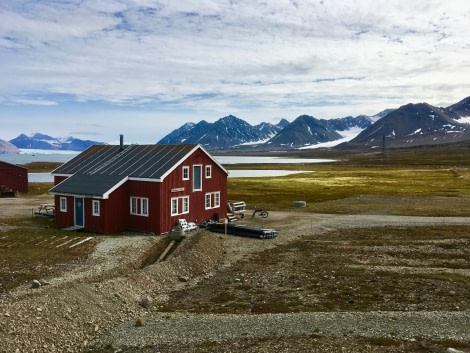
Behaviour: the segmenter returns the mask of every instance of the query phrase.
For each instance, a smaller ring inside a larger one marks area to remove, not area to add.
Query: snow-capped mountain
[[[192,123],[187,123],[172,132],[160,140],[159,144],[197,143],[209,149],[227,149],[246,144],[259,144],[268,140],[289,124],[287,120],[283,119],[277,124],[263,123],[253,126],[243,120],[231,115],[219,119],[213,123],[209,123],[203,120],[196,124]]]
[[[470,140],[470,125],[462,122],[462,117],[455,112],[457,110],[455,105],[448,108],[440,108],[432,106],[426,103],[413,104],[409,103],[393,111],[367,128],[348,143],[338,147],[346,148],[361,147],[371,148],[394,147],[400,147],[424,145],[433,145],[458,142],[466,140]]]
[[[350,136],[351,131],[355,131],[357,134],[372,124],[372,120],[368,117],[363,115],[356,117],[349,116],[344,118],[330,119],[317,119],[308,115],[301,115],[274,137],[265,144],[269,146],[274,147],[303,148],[320,146],[334,141],[343,142],[343,138]]]
[[[309,115],[302,115],[297,118],[290,124],[267,142],[266,144],[273,147],[302,147],[308,145],[313,145],[339,139],[342,137],[334,128],[328,126],[323,122]]]
[[[448,107],[447,110],[448,110],[458,115],[457,121],[461,122],[462,123],[470,123],[470,97],[468,97],[455,104]]]
[[[58,138],[43,134],[39,133],[36,133],[29,136],[22,134],[15,138],[9,141],[11,143],[15,146],[20,149],[31,149],[54,150],[82,151],[89,147],[93,145],[102,145],[106,143],[89,140],[83,140],[71,137],[63,138],[58,137]]]

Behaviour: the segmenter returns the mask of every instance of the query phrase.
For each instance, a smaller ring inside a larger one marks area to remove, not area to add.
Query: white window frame
[[[149,200],[148,198],[138,197],[130,197],[130,214],[132,215],[143,216],[147,217],[149,213]]]
[[[149,212],[149,203],[148,198],[141,198],[141,215],[146,216],[148,216]]]
[[[193,191],[202,191],[203,189],[203,165],[193,165]],[[197,166],[200,170],[199,176],[198,177],[196,176],[196,172],[195,170]],[[199,178],[199,187],[196,187],[195,183],[198,178]]]
[[[172,198],[171,201],[171,213],[172,217],[174,215],[178,215],[178,198]]]
[[[180,197],[175,197],[171,198],[170,206],[171,208],[170,213],[171,211],[171,216],[181,215],[184,214],[188,214],[189,212],[189,204],[190,206],[189,200],[189,196],[178,196]]]
[[[206,165],[205,168],[205,178],[212,178],[212,166],[210,165]]]
[[[189,180],[190,178],[190,167],[188,166],[183,166],[182,169],[182,180]]]
[[[214,195],[214,208],[220,207],[220,192],[215,192]]]
[[[60,212],[67,212],[67,198],[65,197],[60,197],[59,202]]]
[[[220,206],[220,191],[218,191],[216,192],[206,193],[205,196],[205,208],[206,210],[209,209],[219,208]]]
[[[100,216],[100,201],[98,200],[92,200],[92,215],[95,216]]]
[[[210,193],[206,193],[208,194],[205,194],[205,209],[209,209],[213,208],[210,206],[212,205],[211,200],[212,198]]]
[[[182,213],[185,214],[189,213],[189,196],[186,196],[182,197]]]

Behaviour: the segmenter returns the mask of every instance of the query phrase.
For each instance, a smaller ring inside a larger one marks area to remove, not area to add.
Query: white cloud
[[[292,119],[304,113],[324,118],[363,114],[374,114],[383,109],[408,103],[424,101],[438,105],[452,104],[468,95],[470,67],[468,60],[470,42],[466,36],[470,10],[470,2],[465,0],[443,1],[439,0],[405,1],[362,0],[350,1],[287,1],[265,2],[248,0],[232,1],[180,1],[84,0],[31,2],[20,0],[5,0],[0,6],[0,106],[50,102],[65,106],[71,102],[106,102],[123,108],[130,114],[144,106],[149,110],[197,120],[210,116],[215,119],[238,111],[250,123],[281,117]],[[185,123],[175,119],[173,129]]]

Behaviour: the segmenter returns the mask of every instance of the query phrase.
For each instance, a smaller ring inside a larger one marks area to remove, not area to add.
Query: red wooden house
[[[53,171],[55,185],[49,192],[55,195],[55,222],[58,227],[82,227],[88,231],[100,233],[112,233],[127,230],[160,234],[169,232],[181,218],[199,224],[206,220],[226,217],[227,199],[227,171],[204,149],[199,145],[134,145],[124,146],[121,141],[121,145],[96,145],[89,148],[68,162]]]
[[[2,191],[7,192],[18,193],[16,192],[27,193],[28,191],[28,172],[27,168],[1,161],[0,162],[0,187]]]

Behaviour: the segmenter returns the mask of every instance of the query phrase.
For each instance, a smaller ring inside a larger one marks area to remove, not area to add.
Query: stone
[[[31,288],[36,289],[41,287],[41,285],[40,281],[36,280],[33,280],[32,283]]]
[[[178,276],[178,280],[181,282],[188,282],[189,280],[190,279],[184,276]]]
[[[137,318],[135,325],[135,327],[140,327],[144,326],[144,322],[142,318]]]

